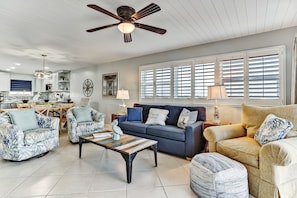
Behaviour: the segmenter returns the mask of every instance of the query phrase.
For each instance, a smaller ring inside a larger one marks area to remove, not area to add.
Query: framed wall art
[[[118,87],[118,72],[116,72],[114,73],[103,74],[102,77],[102,96],[108,96],[115,97],[117,93]]]

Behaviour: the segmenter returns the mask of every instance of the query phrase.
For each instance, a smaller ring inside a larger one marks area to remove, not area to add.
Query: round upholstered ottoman
[[[190,185],[193,191],[197,194],[199,198],[222,197],[235,197],[244,198],[249,197],[248,187],[247,172],[246,168],[238,162],[224,156],[218,153],[202,153],[196,155],[192,160],[190,166]]]

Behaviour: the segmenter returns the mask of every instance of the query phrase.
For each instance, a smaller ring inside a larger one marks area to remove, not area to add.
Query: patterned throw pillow
[[[254,137],[255,140],[261,145],[263,145],[270,142],[278,140],[283,139],[287,134],[293,127],[293,123],[285,119],[281,118],[278,117],[273,114],[271,114],[267,115],[267,116],[262,124],[256,133]]]
[[[152,124],[161,125],[165,125],[165,121],[167,118],[167,114],[168,116],[169,111],[164,109],[151,108],[149,111],[149,114],[147,120],[145,124],[150,124],[154,125]]]
[[[196,122],[198,114],[198,111],[192,111],[192,112],[185,108],[183,108],[182,112],[180,114],[177,125],[180,129],[181,128],[185,129],[186,126],[192,124]]]

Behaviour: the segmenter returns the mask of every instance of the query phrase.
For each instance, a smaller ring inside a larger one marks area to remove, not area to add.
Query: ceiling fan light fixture
[[[135,25],[130,22],[123,22],[119,24],[118,27],[118,28],[122,33],[127,34],[133,32],[135,28]]]

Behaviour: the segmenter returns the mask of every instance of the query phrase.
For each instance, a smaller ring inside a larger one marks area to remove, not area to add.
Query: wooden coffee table
[[[92,143],[120,153],[124,159],[126,163],[126,165],[127,183],[131,183],[132,173],[132,167],[133,161],[138,152],[139,152],[148,148],[152,148],[154,152],[155,165],[157,168],[157,141],[130,135],[125,135],[127,134],[122,135],[120,140],[113,140],[112,137],[112,132],[108,131],[101,131],[103,132],[99,132],[92,134],[83,135],[79,136],[79,158],[81,158],[82,146],[83,143],[91,142]],[[94,137],[94,135],[96,135],[99,137]]]

